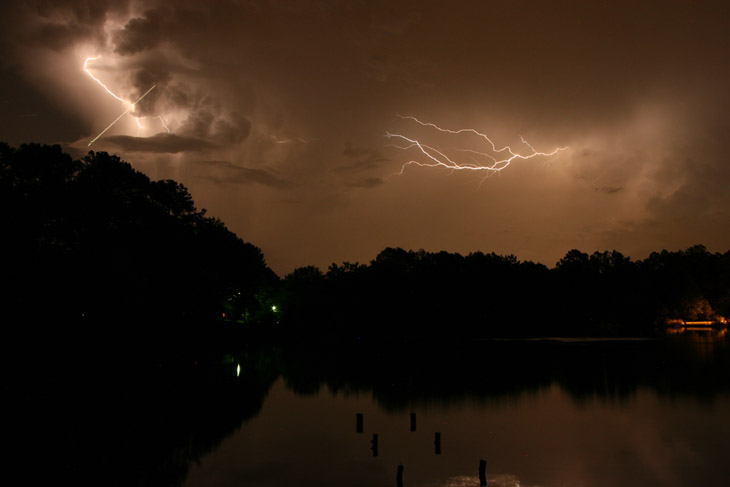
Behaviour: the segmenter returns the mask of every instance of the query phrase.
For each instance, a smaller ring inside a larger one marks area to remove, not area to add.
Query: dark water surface
[[[730,463],[726,460],[730,445],[730,396],[727,383],[712,384],[713,380],[725,381],[727,371],[708,372],[704,367],[724,365],[725,339],[708,336],[693,336],[670,345],[645,343],[585,341],[503,344],[511,352],[487,363],[500,370],[481,371],[482,388],[460,390],[441,385],[426,391],[416,389],[419,381],[410,381],[411,393],[402,395],[402,375],[389,384],[378,381],[374,391],[325,379],[318,389],[297,394],[282,377],[273,384],[259,413],[190,470],[184,486],[250,486],[317,485],[396,486],[397,465],[403,465],[403,483],[407,486],[444,486],[479,485],[478,469],[480,459],[487,460],[486,477],[489,486],[724,486],[730,479]],[[559,365],[602,369],[563,371],[543,381],[545,369],[556,365],[546,363],[546,350]],[[526,372],[511,361],[526,359],[517,352],[524,347],[543,349]],[[508,388],[498,379],[494,393],[488,390],[492,376],[501,374],[513,380],[529,379]],[[356,413],[362,413],[362,432],[357,432]],[[378,434],[377,457],[372,448],[373,434]],[[440,433],[440,454],[436,454],[436,433]],[[634,365],[655,370],[633,370]],[[471,385],[455,380],[453,385]]]
[[[485,460],[488,486],[726,486],[730,478],[730,353],[726,336],[710,332],[653,340],[551,340],[497,341],[440,344],[398,340],[387,344],[291,345],[233,344],[227,352],[181,353],[172,360],[117,352],[113,361],[100,352],[87,357],[31,357],[17,370],[15,387],[5,384],[5,399],[20,408],[5,414],[6,430],[19,459],[7,462],[21,471],[22,485],[69,482],[76,485],[263,486],[396,486],[397,468],[403,466],[403,486],[479,486],[479,462]],[[357,414],[363,415],[359,432]]]
[[[395,486],[397,465],[404,465],[404,485],[421,486],[479,485],[478,466],[480,458],[487,460],[486,477],[490,486],[568,486],[727,485],[730,474],[727,453],[730,446],[730,397],[726,393],[709,403],[691,398],[663,398],[644,388],[630,398],[612,401],[596,398],[577,401],[558,385],[508,398],[482,401],[468,398],[458,405],[414,405],[417,428],[410,432],[410,414],[384,411],[368,394],[333,393],[325,388],[313,396],[297,396],[279,379],[271,389],[260,414],[189,471],[185,486],[255,486],[316,485]],[[363,433],[355,433],[355,412],[363,412]],[[434,433],[441,432],[441,455],[435,454]],[[373,434],[378,434],[378,457],[373,457],[371,443]]]

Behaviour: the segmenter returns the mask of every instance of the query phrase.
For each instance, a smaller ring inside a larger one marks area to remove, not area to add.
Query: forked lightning
[[[446,129],[429,122],[424,122],[412,116],[398,116],[400,119],[412,121],[424,127],[433,129],[443,134],[456,135],[467,134],[483,139],[488,145],[489,152],[485,152],[463,148],[453,148],[452,152],[468,153],[479,158],[472,157],[474,162],[465,162],[459,161],[453,156],[449,156],[445,153],[445,149],[439,149],[411,137],[405,135],[387,132],[386,136],[390,139],[396,139],[402,142],[393,146],[405,150],[416,149],[428,160],[410,160],[402,165],[399,174],[403,174],[404,170],[411,165],[416,165],[422,167],[442,167],[457,171],[467,171],[484,172],[486,175],[504,170],[516,159],[525,160],[537,157],[551,157],[568,147],[560,147],[548,152],[542,152],[538,151],[524,139],[520,136],[521,141],[531,152],[525,155],[514,151],[509,145],[498,149],[492,140],[485,134],[471,128],[455,130]]]
[[[99,79],[92,74],[88,67],[89,62],[99,59],[100,55],[93,57],[89,57],[84,61],[83,70],[109,94],[129,107],[120,115],[100,133],[93,139],[89,142],[88,146],[90,146],[113,126],[121,119],[130,112],[134,110],[135,106],[149,93],[157,86],[155,84],[134,103],[124,99],[116,94]],[[162,116],[157,116],[155,117],[135,117],[138,129],[137,134],[139,136],[139,130],[143,129],[140,120],[144,118],[158,118],[168,133],[171,132]]]

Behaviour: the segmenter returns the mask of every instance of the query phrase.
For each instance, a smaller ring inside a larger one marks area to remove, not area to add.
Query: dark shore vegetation
[[[461,338],[573,336],[650,336],[664,333],[668,325],[702,321],[709,326],[722,326],[730,312],[730,253],[712,253],[698,244],[683,251],[653,253],[646,259],[635,262],[616,251],[596,252],[590,255],[576,250],[569,251],[553,268],[508,256],[477,252],[464,256],[455,253],[416,251],[393,248],[384,249],[369,265],[350,264],[332,265],[325,274],[313,266],[297,269],[285,278],[282,288],[284,318],[291,328],[305,335],[316,329],[333,336],[348,335],[352,337],[387,336],[431,337],[440,339]]]
[[[208,217],[195,207],[192,197],[184,186],[172,180],[153,181],[112,154],[91,152],[80,160],[74,160],[59,147],[31,144],[15,149],[3,143],[0,147],[0,203],[4,213],[2,246],[5,314],[12,314],[17,324],[28,323],[50,328],[86,323],[111,327],[140,323],[160,326],[174,323],[177,327],[196,322],[213,322],[226,311],[234,309],[258,322],[271,321],[270,300],[279,279],[266,265],[260,249],[237,238],[220,220]]]
[[[153,181],[114,155],[94,151],[77,161],[56,146],[29,144],[15,148],[0,143],[0,200],[3,210],[3,312],[8,330],[36,327],[69,335],[70,327],[116,330],[121,334],[161,335],[164,341],[185,336],[196,342],[202,334],[261,331],[280,339],[333,338],[354,339],[416,337],[464,339],[498,337],[567,336],[646,336],[662,332],[671,321],[705,321],[720,325],[730,313],[730,253],[713,253],[699,245],[680,251],[657,251],[642,261],[633,261],[616,251],[585,253],[572,249],[552,268],[508,255],[474,252],[466,255],[387,248],[368,264],[333,264],[324,272],[314,266],[298,268],[281,280],[266,264],[261,250],[237,237],[220,221],[197,209],[187,188],[173,180]]]
[[[700,245],[676,252],[661,251],[635,262],[615,251],[587,254],[572,249],[553,268],[507,256],[477,252],[466,255],[387,248],[368,264],[334,264],[324,272],[312,266],[298,269],[281,279],[267,266],[261,251],[197,208],[185,187],[174,181],[152,181],[115,156],[100,151],[75,160],[57,146],[0,144],[0,201],[2,209],[2,302],[4,389],[12,409],[6,425],[19,462],[14,462],[29,485],[60,481],[80,485],[182,485],[190,466],[258,413],[272,384],[280,377],[298,394],[312,394],[324,387],[334,391],[371,393],[387,410],[404,411],[412,404],[471,400],[492,401],[559,383],[577,398],[628,397],[640,387],[652,387],[663,394],[688,393],[709,401],[728,384],[727,340],[691,348],[677,347],[672,340],[602,341],[500,340],[550,336],[649,336],[664,332],[670,320],[720,322],[730,314],[730,253],[712,253]]]

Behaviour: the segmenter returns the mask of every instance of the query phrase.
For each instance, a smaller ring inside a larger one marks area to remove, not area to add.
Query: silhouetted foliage
[[[281,282],[267,266],[259,249],[236,238],[221,222],[196,209],[188,189],[174,181],[152,181],[115,156],[93,152],[75,161],[57,146],[25,145],[16,149],[0,143],[0,195],[5,237],[0,244],[5,257],[6,313],[17,312],[36,322],[53,323],[68,318],[110,323],[145,322],[190,323],[222,318],[239,323],[280,323],[288,336],[353,338],[418,336],[458,338],[488,337],[649,335],[671,319],[720,321],[730,313],[730,254],[709,253],[701,244],[682,251],[653,253],[643,261],[634,262],[617,251],[586,253],[571,249],[552,269],[540,264],[519,261],[514,255],[475,252],[467,255],[386,248],[367,265],[355,263],[332,264],[325,274],[314,266],[296,269]]]
[[[261,251],[229,231],[219,220],[205,216],[205,210],[197,210],[187,188],[173,180],[153,181],[112,154],[91,152],[81,160],[74,160],[57,146],[31,144],[15,149],[0,143],[0,206],[3,212],[4,236],[1,243],[5,264],[6,314],[15,313],[19,320],[50,325],[64,321],[115,324],[209,322],[226,315],[239,321],[244,315],[249,322],[271,320],[271,311],[264,297],[275,289],[278,278],[266,265]]]
[[[659,333],[670,319],[721,321],[730,311],[730,254],[712,254],[700,245],[684,251],[653,253],[645,261],[634,262],[617,251],[596,252],[590,255],[574,249],[569,251],[552,269],[540,264],[519,261],[514,255],[503,256],[478,252],[463,256],[457,253],[414,251],[387,247],[368,265],[346,263],[341,266],[333,264],[325,275],[316,268],[298,269],[285,278],[282,298],[284,323],[288,329],[306,330],[310,336],[361,337],[401,337],[405,336],[459,338],[555,336],[646,336]]]

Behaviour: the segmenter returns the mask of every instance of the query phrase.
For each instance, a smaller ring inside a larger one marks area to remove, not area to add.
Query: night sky
[[[28,0],[0,5],[0,139],[15,146],[26,142],[57,143],[78,158],[90,150],[113,152],[153,179],[176,179],[189,189],[197,205],[263,251],[270,266],[282,276],[299,266],[371,261],[384,247],[507,254],[553,266],[568,250],[617,250],[638,260],[660,249],[678,250],[701,242],[711,251],[728,251],[730,244],[730,6],[727,1],[333,1],[46,1]],[[509,151],[493,152],[487,140],[472,132],[446,133],[403,116],[451,130],[472,129],[520,155],[498,172],[475,168],[509,156]],[[405,136],[469,168],[421,167],[434,161],[406,140],[386,134]],[[154,85],[155,89],[90,147],[88,143],[130,106],[108,93],[100,83],[123,100],[133,102]]]

